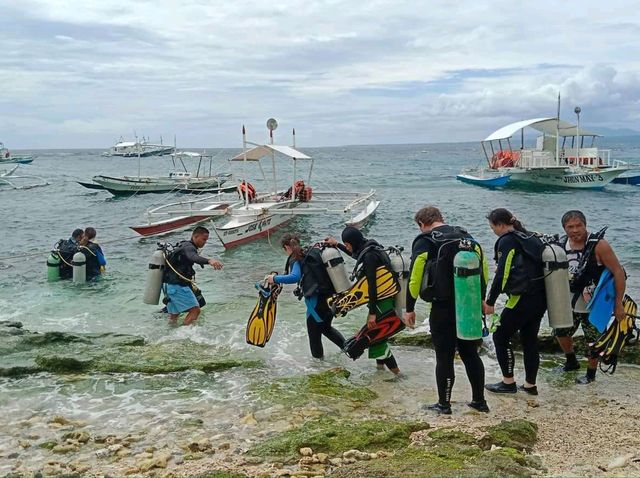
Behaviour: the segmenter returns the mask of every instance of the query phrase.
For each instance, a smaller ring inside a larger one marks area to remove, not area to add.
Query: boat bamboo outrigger
[[[37,187],[45,186],[49,184],[44,178],[38,176],[28,175],[22,175],[14,174],[20,166],[18,163],[15,167],[7,170],[0,170],[0,189],[29,189]]]
[[[270,133],[270,142],[266,144],[258,144],[247,141],[245,128],[243,126],[243,152],[231,158],[231,162],[257,163],[266,183],[271,181],[271,191],[259,195],[247,181],[240,182],[238,189],[242,198],[230,204],[224,201],[218,196],[174,203],[148,210],[149,223],[131,228],[142,234],[161,229],[161,232],[168,232],[216,217],[225,216],[229,219],[223,224],[214,226],[214,231],[226,249],[269,235],[296,217],[302,215],[318,215],[325,214],[342,215],[346,224],[361,227],[374,215],[380,203],[375,198],[375,189],[365,193],[317,191],[312,189],[311,182],[314,160],[305,154],[295,149],[295,129],[293,146],[273,145],[273,132],[277,127],[277,122],[271,118],[267,123]],[[289,189],[278,189],[276,158],[284,158],[293,162],[293,176]],[[309,164],[307,182],[298,179],[298,166],[300,162]],[[270,157],[273,176],[268,181],[260,161]],[[151,221],[162,217],[166,218],[156,222]]]
[[[490,171],[510,176],[509,184],[527,183],[539,185],[586,189],[595,189],[602,188],[633,167],[627,163],[619,160],[611,161],[610,150],[597,148],[595,141],[600,135],[580,128],[579,121],[580,108],[576,107],[575,111],[579,122],[575,125],[560,119],[560,97],[558,97],[558,113],[556,117],[536,118],[515,122],[499,129],[484,139],[481,143]],[[540,133],[533,148],[526,148],[524,142],[524,132],[525,128],[532,128]],[[520,147],[512,145],[512,138],[519,132]],[[590,140],[590,144],[585,144],[585,139]]]

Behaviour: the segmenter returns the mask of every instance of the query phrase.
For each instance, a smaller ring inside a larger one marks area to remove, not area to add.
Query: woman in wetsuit
[[[503,208],[492,210],[487,217],[491,229],[499,237],[495,245],[495,257],[497,268],[493,282],[483,306],[483,312],[488,315],[493,314],[495,302],[501,293],[507,293],[508,299],[500,317],[500,322],[493,336],[497,359],[504,377],[499,383],[485,385],[486,390],[496,393],[516,393],[518,389],[514,378],[514,355],[511,340],[515,333],[519,332],[523,349],[525,373],[525,383],[518,388],[531,395],[537,395],[536,379],[540,361],[538,346],[538,334],[542,318],[546,310],[546,302],[542,264],[536,238],[526,230],[511,212]]]
[[[306,321],[310,350],[313,357],[319,359],[324,358],[324,351],[322,341],[323,335],[341,349],[345,346],[345,339],[341,333],[332,326],[333,314],[327,303],[327,296],[322,294],[314,294],[310,296],[305,295],[305,302],[307,309]],[[284,234],[280,242],[282,247],[288,256],[285,267],[285,273],[281,275],[272,274],[267,280],[269,284],[299,284],[302,279],[302,263],[305,255],[297,235],[291,234]]]

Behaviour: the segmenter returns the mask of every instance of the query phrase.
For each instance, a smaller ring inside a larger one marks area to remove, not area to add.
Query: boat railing
[[[561,160],[570,165],[579,165],[594,168],[611,166],[611,161],[610,156],[611,150],[605,149],[600,149],[596,147],[591,147],[587,148],[566,148],[561,151]]]
[[[552,167],[556,166],[554,155],[550,151],[534,150],[520,150],[520,159],[517,164],[517,166],[525,169],[534,168],[539,168]]]

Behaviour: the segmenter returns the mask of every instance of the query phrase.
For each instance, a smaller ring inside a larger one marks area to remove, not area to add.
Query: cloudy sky
[[[279,119],[281,142],[287,142],[291,126],[296,128],[299,145],[318,146],[351,144],[477,141],[510,121],[555,114],[558,89],[563,95],[563,118],[573,120],[573,106],[582,106],[581,122],[589,127],[640,129],[640,9],[637,1],[602,0],[516,2],[509,0],[462,2],[439,1],[319,0],[309,1],[131,0],[0,0],[0,140],[14,148],[108,147],[121,136],[146,135],[171,141],[175,133],[181,146],[239,147],[241,125],[246,124],[251,138],[263,140],[267,117]]]

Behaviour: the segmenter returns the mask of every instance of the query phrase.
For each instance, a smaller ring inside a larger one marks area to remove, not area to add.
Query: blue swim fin
[[[615,282],[612,273],[606,268],[602,274],[591,299],[587,305],[589,312],[589,322],[597,328],[601,334],[606,330],[614,311],[616,294],[615,289]]]

